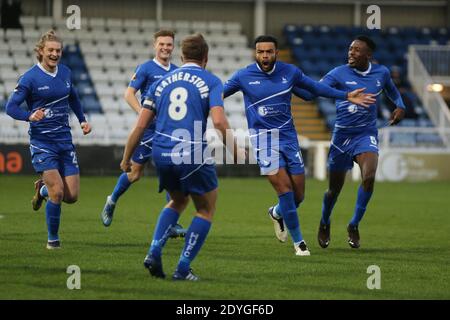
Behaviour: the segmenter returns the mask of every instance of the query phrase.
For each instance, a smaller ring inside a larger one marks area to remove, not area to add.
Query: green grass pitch
[[[449,263],[450,259],[450,204],[449,183],[376,183],[375,192],[365,217],[360,226],[362,248],[355,250],[347,245],[346,225],[352,214],[356,195],[357,183],[347,182],[332,215],[332,239],[329,249],[321,249],[317,244],[316,233],[320,216],[322,195],[327,183],[307,179],[306,199],[299,209],[302,231],[311,251],[311,257],[296,257],[291,243],[279,243],[275,238],[272,224],[267,215],[267,208],[277,200],[269,184],[264,178],[240,179],[225,178],[220,180],[219,198],[214,223],[205,245],[192,266],[201,279],[198,283],[176,282],[151,278],[142,265],[158,214],[165,202],[165,196],[156,192],[156,179],[146,177],[134,186],[120,199],[112,226],[104,228],[99,218],[106,196],[111,191],[116,181],[116,177],[81,177],[81,196],[76,204],[63,206],[61,231],[62,249],[58,251],[46,251],[46,231],[44,207],[37,214],[31,210],[30,202],[35,176],[0,176],[0,299],[290,299],[450,299]],[[174,269],[184,241],[179,239],[170,239],[165,248],[163,259],[166,274],[170,276]],[[69,290],[66,286],[68,265],[78,265],[81,270],[81,290]],[[369,275],[366,269],[371,265],[378,265],[381,271],[381,290],[369,290],[366,285]],[[181,218],[182,225],[187,227],[192,217],[193,207],[191,205]]]

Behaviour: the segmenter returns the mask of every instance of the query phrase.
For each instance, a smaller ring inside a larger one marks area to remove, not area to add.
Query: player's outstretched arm
[[[122,161],[120,165],[121,169],[125,172],[129,171],[131,167],[130,159],[143,135],[144,131],[153,120],[155,116],[154,111],[144,108],[142,108],[139,114],[136,125],[132,130],[128,138],[125,148]]]
[[[293,87],[292,89],[292,93],[298,97],[306,101],[311,101],[317,97],[317,96],[310,92],[310,91],[297,87]]]

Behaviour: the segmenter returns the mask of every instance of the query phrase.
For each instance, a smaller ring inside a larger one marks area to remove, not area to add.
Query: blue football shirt
[[[20,78],[17,85],[9,99],[6,107],[8,114],[12,115],[21,111],[15,118],[26,121],[33,112],[40,108],[44,108],[45,117],[40,121],[30,122],[29,134],[32,142],[35,139],[47,142],[71,142],[72,140],[69,123],[69,112],[71,107],[75,112],[80,122],[86,121],[83,114],[79,98],[73,86],[71,79],[71,72],[69,68],[59,63],[55,73],[51,73],[44,69],[40,64],[36,64],[24,73]],[[18,108],[25,101],[28,108],[28,112],[24,112]]]
[[[158,62],[156,58],[155,58],[138,66],[130,81],[129,86],[141,92],[141,105],[143,104],[144,98],[147,92],[151,85],[159,80],[166,74],[178,68],[176,65],[170,63],[167,67]],[[144,134],[143,140],[147,140],[151,138],[154,134],[155,126],[155,122],[153,122],[147,129]]]
[[[150,87],[145,98],[144,107],[156,111],[156,122],[155,135],[153,141],[153,158],[155,162],[171,164],[176,163],[201,163],[207,159],[203,159],[203,151],[207,145],[204,138],[210,107],[223,107],[223,86],[219,78],[194,63],[188,63],[171,72]]]
[[[353,104],[347,100],[339,99],[336,100],[336,119],[334,133],[340,133],[357,134],[366,132],[371,133],[376,133],[377,129],[377,106],[380,101],[380,93],[384,90],[386,94],[395,104],[398,108],[406,108],[399,93],[392,80],[388,69],[382,65],[370,63],[367,71],[360,71],[347,65],[342,65],[333,69],[321,79],[321,82],[337,89],[351,91],[361,88],[366,88],[364,93],[371,93],[376,95],[376,102],[368,107],[369,108]],[[306,92],[295,89],[301,94]]]
[[[279,129],[279,144],[282,145],[294,143],[298,143],[297,134],[295,128],[291,111],[291,91],[294,86],[299,86],[307,89],[320,95],[344,99],[346,98],[347,92],[336,90],[314,81],[305,75],[300,69],[293,65],[281,62],[276,62],[273,69],[269,72],[262,71],[257,63],[253,63],[245,68],[239,70],[224,84],[224,97],[227,97],[238,91],[242,91],[244,96],[245,110],[249,129],[252,138],[256,137],[262,132],[270,132],[275,129]],[[258,143],[254,141],[253,144]]]

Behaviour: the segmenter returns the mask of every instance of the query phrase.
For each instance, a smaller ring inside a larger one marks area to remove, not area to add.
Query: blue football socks
[[[330,223],[330,217],[335,204],[337,200],[337,197],[329,197],[328,198],[327,193],[326,191],[323,197],[322,210],[322,214],[321,223],[327,225],[331,224]]]
[[[127,173],[122,173],[118,179],[115,187],[112,194],[111,195],[111,200],[115,203],[116,203],[120,196],[128,189],[131,184],[128,178],[128,177]]]
[[[170,229],[175,226],[180,216],[174,209],[170,208],[164,208],[161,212],[159,216],[157,224],[155,229],[152,242],[148,252],[148,254],[158,258],[161,256],[162,250],[168,238]]]
[[[352,226],[357,226],[361,220],[366,210],[367,205],[372,195],[373,191],[369,192],[364,191],[363,187],[361,185],[358,190],[357,197],[356,205],[355,207],[354,214],[349,224]]]
[[[279,195],[279,208],[281,212],[282,217],[294,243],[300,243],[303,239],[300,229],[299,219],[298,218],[294,196],[293,192],[292,191]]]
[[[47,201],[46,208],[46,219],[48,231],[48,240],[51,241],[59,240],[58,233],[60,223],[61,209],[61,204],[57,204],[53,203],[50,199]]]
[[[185,245],[180,257],[179,264],[178,262],[177,270],[180,274],[185,275],[189,272],[191,262],[192,262],[200,250],[207,236],[211,226],[211,222],[202,218],[198,217],[194,217],[187,231],[185,238]]]

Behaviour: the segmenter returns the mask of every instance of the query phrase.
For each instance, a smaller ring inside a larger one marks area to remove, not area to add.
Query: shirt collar
[[[255,62],[255,63],[257,67],[260,71],[265,73],[269,75],[270,75],[274,72],[276,68],[277,62],[275,62],[274,66],[271,71],[266,72],[262,70],[257,62]]]
[[[370,62],[369,61],[369,66],[367,70],[363,71],[360,71],[355,68],[353,68],[354,71],[359,74],[363,76],[365,76],[370,73],[371,69],[372,66]]]
[[[153,62],[156,64],[160,67],[167,71],[170,71],[171,65],[170,61],[168,65],[169,66],[165,66],[159,62],[155,57],[153,60]]]
[[[52,73],[45,69],[39,61],[37,64],[37,65],[43,72],[54,78],[54,76],[55,78],[58,72],[58,64],[55,69],[55,72]]]
[[[184,64],[180,67],[197,67],[201,68],[201,66],[197,64],[192,62],[189,62]]]

